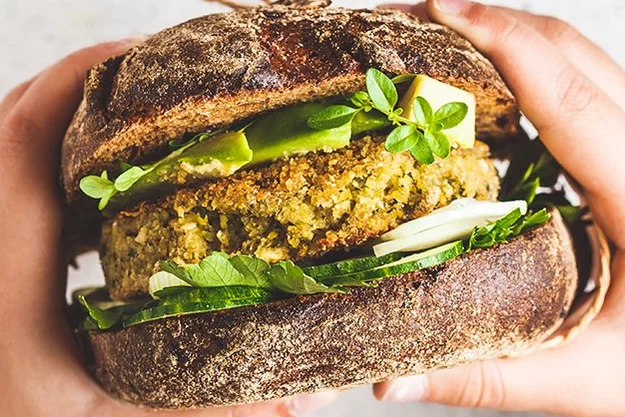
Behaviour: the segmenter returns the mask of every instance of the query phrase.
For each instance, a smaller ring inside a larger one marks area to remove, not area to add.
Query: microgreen
[[[447,103],[434,111],[428,100],[423,97],[419,96],[414,99],[413,106],[414,121],[406,117],[402,108],[397,107],[398,95],[396,84],[400,84],[414,79],[414,74],[404,74],[391,79],[379,70],[372,68],[366,71],[366,91],[359,91],[348,99],[349,105],[332,105],[312,115],[308,120],[308,126],[318,130],[338,127],[351,123],[354,117],[361,111],[368,112],[375,110],[385,115],[390,123],[394,126],[387,138],[385,146],[389,152],[400,152],[409,151],[415,159],[424,164],[432,164],[435,160],[434,155],[445,159],[450,153],[450,142],[444,131],[453,128],[462,122],[468,113],[468,107],[465,103],[457,102]]]
[[[487,248],[499,243],[504,243],[513,237],[519,235],[528,230],[539,226],[545,223],[550,219],[550,215],[545,208],[535,212],[528,212],[524,216],[518,208],[504,217],[483,227],[476,227],[473,231],[468,241],[467,251],[476,248]]]
[[[105,310],[99,308],[94,305],[91,305],[86,299],[84,295],[79,295],[78,298],[79,302],[84,306],[87,311],[89,316],[88,319],[89,327],[102,330],[108,329],[115,325],[120,319],[122,315],[122,309],[116,308]]]

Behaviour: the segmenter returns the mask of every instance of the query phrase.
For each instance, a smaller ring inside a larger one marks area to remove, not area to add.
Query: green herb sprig
[[[170,142],[169,147],[174,151],[165,157],[149,165],[138,166],[134,166],[124,162],[120,163],[121,169],[121,174],[114,179],[109,179],[108,171],[104,170],[100,176],[95,175],[91,175],[84,177],[80,180],[79,187],[83,193],[92,198],[99,200],[98,209],[103,211],[110,201],[116,194],[126,192],[149,173],[153,171],[162,163],[177,156],[185,150],[209,137],[208,133],[203,133],[195,136],[190,140],[182,144],[175,142]]]
[[[548,151],[544,151],[536,160],[528,165],[522,177],[510,190],[506,192],[505,197],[508,200],[523,200],[527,201],[529,206],[533,203],[540,187],[552,187],[555,183],[560,172],[560,166],[551,155]]]
[[[536,212],[530,211],[524,215],[521,213],[520,209],[516,209],[504,217],[483,227],[476,227],[467,241],[466,252],[476,248],[488,248],[499,243],[506,243],[511,238],[519,235],[528,230],[544,224],[550,219],[550,214],[544,208]]]
[[[452,102],[444,105],[435,111],[427,100],[423,97],[419,96],[414,99],[413,106],[414,121],[404,116],[404,109],[397,107],[398,95],[395,83],[410,80],[406,77],[391,79],[377,69],[371,68],[366,73],[366,85],[367,91],[359,91],[349,98],[350,105],[334,104],[312,115],[308,120],[308,127],[319,130],[336,128],[349,124],[358,113],[375,110],[385,115],[394,127],[387,137],[385,144],[386,149],[390,152],[398,152],[409,151],[415,159],[424,164],[432,164],[435,160],[434,155],[445,159],[450,153],[450,142],[444,131],[454,127],[462,122],[468,113],[468,106],[461,102]]]
[[[79,295],[78,300],[85,308],[87,310],[88,316],[86,320],[83,324],[83,328],[87,330],[105,330],[110,328],[117,324],[121,318],[123,313],[123,308],[115,308],[104,310],[97,307],[87,302],[85,295]]]

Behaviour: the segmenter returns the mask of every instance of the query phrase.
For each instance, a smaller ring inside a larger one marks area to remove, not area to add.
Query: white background
[[[192,17],[226,9],[222,6],[197,0],[0,0],[0,97],[14,85],[34,75],[40,70],[75,49],[95,43],[141,34],[149,34]],[[621,0],[520,0],[508,1],[500,0],[491,2],[559,17],[572,23],[616,58],[621,65],[625,67],[625,2]],[[521,414],[463,410],[431,405],[392,405],[376,403],[370,396],[368,386],[344,394],[343,398],[331,407],[319,412],[315,416],[337,417],[426,416],[436,417],[451,416],[480,416],[484,417],[507,416],[520,416]],[[70,285],[82,285],[103,282],[96,255],[92,254],[80,258],[80,270],[70,272]],[[358,7],[374,6],[377,2],[369,0],[346,0],[334,2],[339,5]]]

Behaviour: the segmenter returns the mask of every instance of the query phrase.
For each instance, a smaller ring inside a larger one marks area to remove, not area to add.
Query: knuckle
[[[465,406],[477,408],[484,407],[501,409],[505,402],[505,387],[501,372],[496,362],[492,361],[487,361],[478,363],[470,367],[465,380],[463,389],[460,392],[460,397],[457,403]]]
[[[465,17],[475,25],[482,28],[489,28],[490,45],[496,47],[507,42],[519,34],[521,26],[519,20],[512,16],[501,13],[488,6],[477,4],[473,4],[470,8]]]
[[[597,99],[597,91],[593,86],[591,81],[573,67],[567,67],[558,77],[556,81],[555,93],[556,103],[562,112],[570,116],[575,116],[584,111],[591,103]]]
[[[558,18],[550,16],[545,16],[543,29],[548,39],[555,43],[575,43],[582,37],[581,33],[568,23]]]
[[[0,106],[4,107],[5,106],[10,106],[14,104],[21,96],[23,92],[23,85],[20,85],[9,92],[0,103]]]
[[[40,134],[39,128],[30,116],[23,111],[15,109],[15,110],[9,113],[0,127],[0,149],[4,152],[12,154],[19,151],[28,140],[35,137]]]
[[[510,17],[506,19],[502,19],[501,25],[499,26],[498,30],[494,31],[493,36],[493,43],[499,45],[504,45],[508,44],[513,37],[518,35],[520,27],[520,23],[518,19]]]

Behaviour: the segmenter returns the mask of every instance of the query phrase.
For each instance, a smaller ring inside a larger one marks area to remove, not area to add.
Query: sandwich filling
[[[498,203],[500,181],[485,144],[475,141],[475,98],[469,93],[422,76],[405,75],[392,79],[374,69],[367,70],[367,89],[346,98],[336,98],[281,109],[229,129],[194,135],[190,140],[171,143],[172,153],[144,167],[124,164],[114,179],[106,172],[82,178],[81,190],[99,201],[99,207],[111,218],[104,224],[101,242],[101,257],[110,297],[123,302],[103,301],[101,291],[76,293],[77,300],[86,307],[88,315],[82,326],[90,330],[132,325],[159,318],[261,303],[300,294],[349,291],[350,286],[375,285],[376,280],[437,265],[476,248],[488,248],[549,221],[548,211],[533,204],[546,172],[552,174],[554,161],[546,157],[528,166],[512,186],[506,186],[504,198],[514,203]]]

